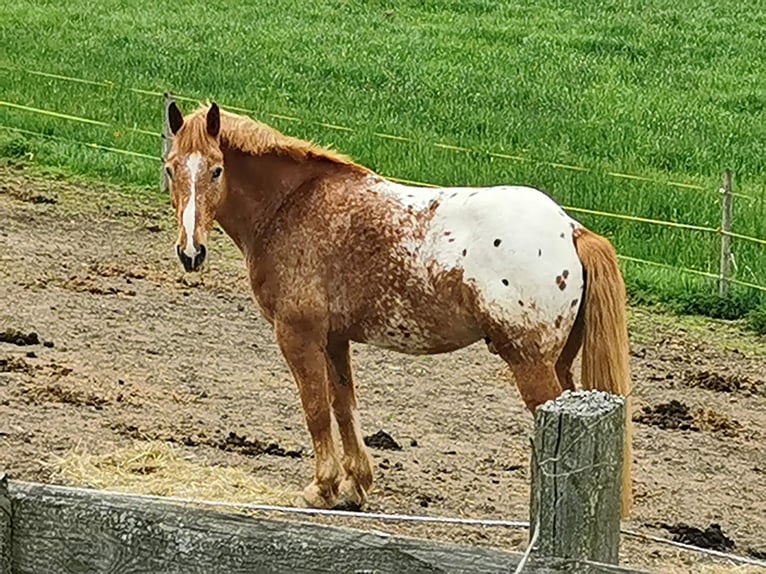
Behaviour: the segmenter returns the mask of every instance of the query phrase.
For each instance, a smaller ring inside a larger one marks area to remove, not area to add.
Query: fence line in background
[[[62,142],[75,144],[94,149],[151,160],[160,161],[160,157],[122,148],[117,148],[103,145],[91,142],[87,142],[43,133],[4,125],[0,125],[0,129],[44,138]]]
[[[161,161],[160,157],[121,148],[106,146],[94,143],[81,141],[10,126],[0,125],[0,129],[79,145],[103,151],[157,161]],[[720,275],[691,268],[675,266],[663,263],[618,254],[618,258],[636,263],[648,265],[719,280]],[[730,277],[728,282],[766,292],[766,286],[735,279]],[[434,184],[393,177],[387,177],[392,181],[426,187],[439,187]],[[634,219],[640,222],[644,218],[634,218],[630,216],[605,212],[595,212],[594,215],[616,216],[630,220]],[[749,240],[766,245],[766,241],[742,235],[731,233],[732,236],[745,240]],[[658,223],[670,225],[672,227],[686,228],[686,224],[678,224],[657,220]],[[694,229],[718,233],[721,231],[711,228]],[[568,210],[590,212],[583,209],[570,207],[564,207]]]
[[[161,137],[161,133],[144,129],[131,127],[121,127],[114,124],[99,120],[62,113],[54,110],[49,110],[0,100],[0,106],[8,107],[10,108],[60,119],[115,129],[122,129],[126,131],[157,137]]]
[[[719,228],[667,221],[624,214],[594,210],[572,206],[563,206],[570,211],[585,213],[601,217],[617,218],[622,220],[683,229],[718,234],[727,234],[740,239],[766,245],[766,240],[741,234],[734,234],[730,232],[725,232]],[[113,127],[108,123],[88,118],[81,118],[46,110],[0,101],[0,106],[6,106],[60,118],[74,120],[106,127]],[[440,187],[435,184],[394,177],[388,177],[390,180],[401,183],[426,187]],[[134,128],[123,128],[130,131],[161,137],[161,133]],[[32,135],[36,134],[46,137],[51,137],[44,134],[7,126],[0,126],[0,128],[11,129]],[[137,155],[148,158],[147,154],[141,154],[132,151],[132,155]],[[96,144],[84,144],[93,147],[109,147]],[[122,153],[130,153],[122,148],[111,148],[115,149],[123,149]],[[75,140],[70,140],[74,143],[82,143]],[[63,141],[68,141],[64,138],[57,138]]]
[[[372,136],[388,140],[432,146],[446,150],[465,153],[473,153],[520,162],[526,162],[558,169],[588,173],[598,173],[593,168],[537,159],[494,151],[462,146],[440,142],[427,142],[404,136],[373,131]],[[20,72],[42,77],[112,89],[126,90],[136,94],[157,97],[164,97],[162,92],[125,86],[109,80],[96,81],[72,76],[18,68],[6,65],[0,65],[1,70]],[[703,191],[709,191],[706,187],[693,183],[664,180],[644,175],[623,173],[615,171],[605,171],[604,175],[615,178],[632,180],[671,186],[680,189]],[[307,124],[350,133],[358,132],[353,128],[332,123],[303,119],[288,115],[265,112],[264,115],[277,119]],[[225,109],[258,116],[261,112],[246,108],[222,104]],[[183,95],[173,95],[176,100],[198,103],[201,99]],[[735,193],[734,196],[753,200],[760,199],[754,196]]]
[[[717,280],[721,280],[721,275],[715,273],[703,271],[691,268],[675,266],[668,264],[617,254],[618,259],[624,260],[636,263],[645,264],[670,270],[679,271]],[[728,280],[731,284],[736,284],[747,287],[766,292],[766,286],[761,285],[740,280],[729,277]]]

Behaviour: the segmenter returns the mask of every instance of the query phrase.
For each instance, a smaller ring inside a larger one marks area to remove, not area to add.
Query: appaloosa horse
[[[371,461],[361,436],[349,352],[350,340],[411,354],[434,354],[452,351],[484,339],[492,351],[506,361],[529,410],[574,387],[570,367],[582,345],[582,386],[628,396],[630,384],[624,284],[612,244],[570,218],[550,197],[535,189],[518,186],[478,188],[414,188],[393,183],[339,154],[288,136],[248,118],[221,111],[216,104],[203,106],[184,117],[174,102],[169,109],[169,123],[174,136],[166,167],[179,226],[177,254],[187,272],[198,269],[205,261],[207,237],[216,220],[244,254],[255,301],[274,329],[276,339],[296,381],[315,452],[315,478],[303,493],[303,501],[311,507],[362,507],[373,480]],[[627,419],[622,513],[626,516],[631,503],[630,424]],[[332,416],[337,421],[343,448],[342,458],[330,432]]]

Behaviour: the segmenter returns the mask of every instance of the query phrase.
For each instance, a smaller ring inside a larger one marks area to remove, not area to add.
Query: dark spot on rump
[[[454,193],[449,197],[453,198],[457,196],[459,194],[456,192]]]
[[[570,227],[574,230],[575,228],[575,224],[571,222],[570,223]]]
[[[452,232],[450,231],[446,231],[445,230],[444,235],[447,236],[451,235]]]
[[[542,253],[542,250],[540,249],[538,249],[538,257],[541,257]]]
[[[452,243],[453,242],[455,241],[455,238],[449,238],[448,242]]]
[[[387,335],[392,337],[395,336],[395,332],[391,331],[389,331],[388,330]]]
[[[494,246],[497,247],[501,244],[501,239],[495,239],[494,242]]]
[[[578,304],[579,300],[580,299],[573,299],[571,303],[571,307],[575,307]]]
[[[562,277],[565,279],[567,279],[569,275],[569,271],[565,269],[562,273]]]
[[[397,328],[401,331],[403,332],[406,331],[407,328],[403,324],[399,324]]]
[[[519,299],[518,304],[523,307],[524,305],[524,303],[521,299],[520,301]]]
[[[562,320],[562,316],[560,315],[556,317],[554,324],[555,328],[560,328]]]
[[[462,254],[464,256],[468,255],[467,254],[467,249],[463,249]]]
[[[555,281],[556,285],[560,285],[561,281],[562,283],[562,279],[561,275],[557,275],[555,279]]]
[[[563,291],[564,290],[566,289],[566,283],[563,279],[559,284],[559,289]]]
[[[469,193],[469,197],[471,197],[477,194],[479,192],[475,191],[473,192],[470,194]]]
[[[404,334],[403,334],[405,338],[408,338],[412,335],[408,332],[404,332]]]
[[[560,235],[561,238],[565,238],[565,233],[562,232]]]
[[[504,285],[507,286],[509,285],[509,281],[507,279],[503,279],[501,280]]]

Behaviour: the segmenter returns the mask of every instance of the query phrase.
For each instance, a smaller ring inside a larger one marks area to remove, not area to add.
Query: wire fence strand
[[[0,125],[0,129],[4,130],[62,142],[69,144],[74,144],[98,150],[130,156],[148,160],[161,161],[161,159],[157,156],[146,154],[123,148],[118,148],[104,145],[92,142],[87,142],[79,140],[75,140],[58,136],[11,126]]]
[[[442,149],[455,152],[476,154],[519,162],[526,162],[557,169],[587,173],[597,173],[596,168],[538,159],[491,150],[464,146],[442,142],[429,142],[405,136],[380,132],[372,132],[373,137],[414,144],[429,145]],[[165,96],[162,92],[127,86],[108,80],[91,80],[74,76],[21,68],[7,65],[0,65],[0,69],[44,77],[52,79],[111,89],[126,90],[133,93],[155,97]],[[612,171],[604,171],[604,175],[615,178],[646,182],[688,190],[711,192],[708,188],[700,184],[670,180],[664,180],[650,176]],[[264,112],[267,116],[277,119],[318,126],[348,133],[358,132],[354,128],[333,123],[311,120],[276,113]],[[225,104],[226,108],[243,113],[258,115],[262,113],[248,108]],[[173,97],[180,101],[199,102],[203,99],[186,95],[173,93]],[[734,196],[757,201],[757,197],[744,194],[734,193]]]
[[[87,147],[103,151],[157,161],[163,161],[160,157],[133,151],[123,148],[118,148],[95,143],[76,140],[10,126],[0,125],[0,129]],[[699,231],[720,232],[716,229],[637,217],[572,207],[564,207],[571,211],[581,211],[598,216],[615,217],[647,223],[665,224],[671,227],[687,228]],[[720,276],[714,273],[647,260],[619,254],[618,258],[635,263],[644,264],[718,280]],[[435,188],[440,186],[429,183],[394,177],[386,177],[392,181],[415,186]],[[766,292],[766,286],[737,279],[729,278],[731,283]],[[736,234],[735,237],[744,240],[751,240],[761,244],[766,243],[763,239]]]
[[[590,214],[599,217],[604,217],[668,227],[709,233],[729,235],[738,239],[766,246],[766,240],[742,234],[724,231],[719,228],[667,221],[589,209],[572,206],[563,206],[568,211]],[[91,142],[85,142],[11,126],[0,125],[0,129],[83,146],[104,151],[156,161],[161,161],[160,157],[130,150]],[[0,106],[4,106],[58,118],[111,128],[118,127],[101,120],[80,117],[0,100]],[[680,267],[622,255],[617,256],[624,260],[659,267],[714,279],[720,279],[720,275],[684,267]],[[430,183],[395,177],[386,177],[391,181],[414,186],[436,188],[440,186]],[[731,278],[731,283],[766,292],[766,286]],[[141,134],[161,137],[160,133],[142,129],[126,127],[121,129]]]

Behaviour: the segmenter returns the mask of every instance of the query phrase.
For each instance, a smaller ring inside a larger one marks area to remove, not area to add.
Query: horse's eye
[[[218,166],[213,170],[212,177],[214,180],[219,178],[222,173],[223,169],[222,167]]]

